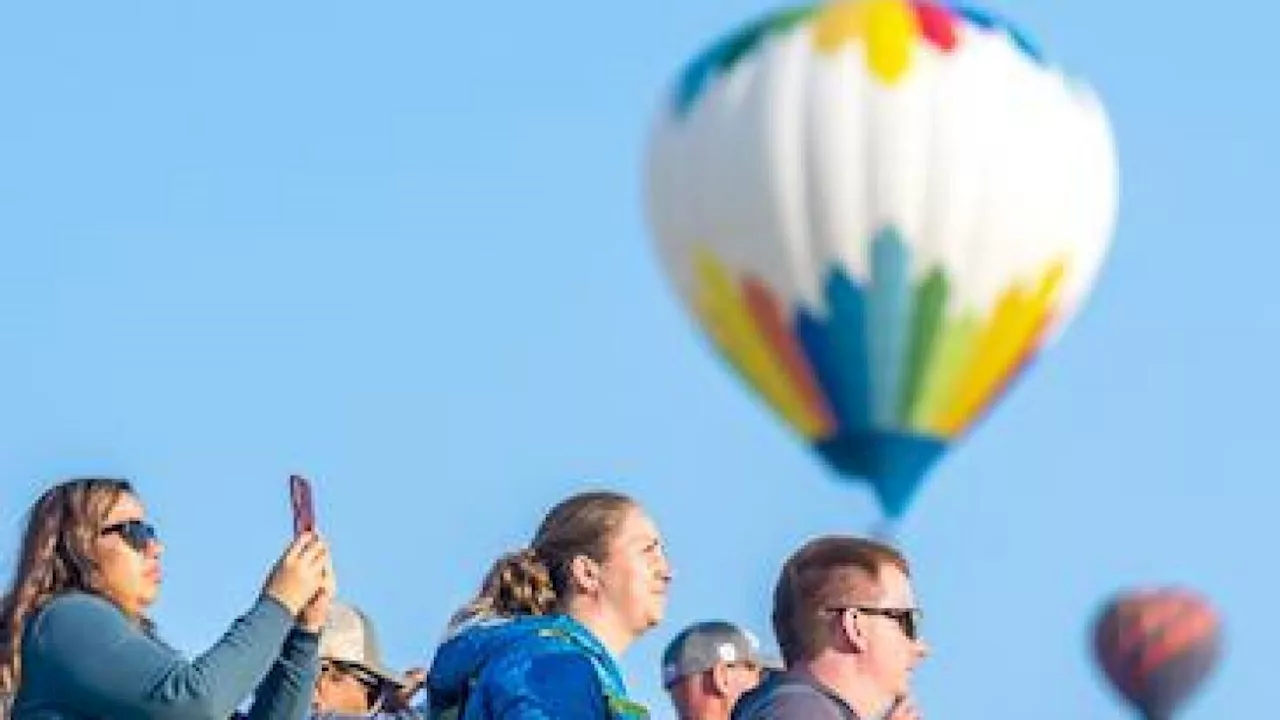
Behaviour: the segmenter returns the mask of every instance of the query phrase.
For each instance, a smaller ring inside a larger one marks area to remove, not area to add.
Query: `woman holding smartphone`
[[[29,513],[16,572],[0,604],[0,694],[14,693],[12,718],[48,720],[111,717],[181,718],[226,720],[250,694],[255,698],[249,718],[280,720],[305,717],[318,667],[318,633],[326,618],[335,583],[326,543],[315,533],[298,534],[271,570],[259,598],[208,651],[189,662],[157,637],[146,613],[158,595],[162,546],[138,496],[127,481],[95,478],[67,481],[44,492]]]

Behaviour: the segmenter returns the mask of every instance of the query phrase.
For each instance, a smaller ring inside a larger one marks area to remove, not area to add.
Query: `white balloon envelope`
[[[1111,126],[1097,96],[1047,63],[1021,31],[983,11],[900,0],[848,0],[770,14],[719,41],[691,62],[662,106],[649,143],[646,169],[649,217],[662,262],[678,294],[719,352],[792,429],[842,475],[870,482],[889,517],[902,515],[933,462],[983,414],[1031,360],[1055,340],[1086,298],[1111,242],[1118,202],[1118,167]]]

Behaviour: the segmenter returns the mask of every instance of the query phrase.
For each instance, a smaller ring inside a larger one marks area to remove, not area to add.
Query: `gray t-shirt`
[[[732,720],[858,720],[857,714],[840,699],[807,678],[789,673],[780,673],[771,677],[759,687],[745,695],[736,703],[732,713]]]

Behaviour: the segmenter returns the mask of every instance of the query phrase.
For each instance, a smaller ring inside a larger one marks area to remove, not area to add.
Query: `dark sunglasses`
[[[330,677],[343,676],[352,678],[370,690],[380,690],[383,685],[383,681],[360,666],[354,664],[331,660],[324,660],[321,664],[321,673]]]
[[[131,520],[107,526],[101,531],[101,535],[118,534],[129,547],[138,552],[144,552],[150,543],[158,541],[158,535],[153,525],[141,520]]]
[[[922,614],[920,608],[887,608],[855,606],[826,608],[827,611],[840,613],[851,611],[890,618],[898,624],[905,637],[912,641],[919,640],[920,622]]]

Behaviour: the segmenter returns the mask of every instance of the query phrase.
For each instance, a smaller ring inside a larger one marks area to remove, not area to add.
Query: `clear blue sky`
[[[833,481],[713,357],[678,307],[653,255],[641,205],[641,149],[656,99],[682,61],[717,33],[771,5],[754,0],[624,3],[68,2],[8,3],[0,15],[0,569],[9,574],[21,514],[43,486],[70,473],[119,474],[135,478],[168,542],[166,590],[155,614],[172,642],[195,653],[249,603],[288,533],[285,476],[299,470],[315,478],[321,520],[336,550],[343,593],[375,615],[395,665],[426,663],[446,619],[498,553],[524,544],[548,505],[592,483],[623,489],[643,499],[664,530],[677,571],[668,623],[639,643],[624,661],[633,686],[665,718],[656,657],[682,623],[713,615],[743,621],[768,638],[768,594],[780,559],[813,533],[865,531],[876,516],[868,493]],[[1264,715],[1276,700],[1274,465],[1280,315],[1270,305],[1280,249],[1274,238],[1277,103],[1267,96],[1273,3],[1251,2],[1214,12],[1146,2],[1024,0],[995,5],[1032,30],[1051,55],[1095,84],[1112,111],[1122,162],[1122,203],[1116,245],[1091,303],[1064,341],[977,432],[940,466],[900,531],[915,564],[935,655],[918,676],[921,703],[932,718],[1125,718],[1092,666],[1085,637],[1097,603],[1119,587],[1150,582],[1190,583],[1211,595],[1227,619],[1228,658],[1187,717]]]

